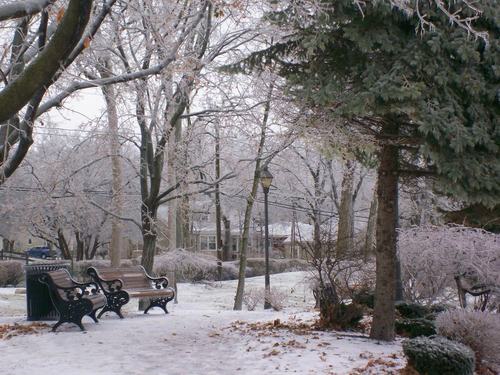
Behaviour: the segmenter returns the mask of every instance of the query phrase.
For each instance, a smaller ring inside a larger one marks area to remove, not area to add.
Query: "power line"
[[[304,213],[311,213],[312,210],[306,207],[298,205],[293,205],[282,202],[274,201],[270,201],[267,203],[271,206]],[[33,187],[11,186],[0,186],[0,191],[32,192],[46,192],[42,189]],[[109,197],[113,196],[111,192],[102,190],[87,189],[83,189],[82,193],[92,194]],[[324,215],[330,217],[338,217],[338,213],[322,209],[317,210],[320,215]],[[74,198],[75,194],[67,195],[67,191],[53,191],[52,194],[59,194],[63,197]],[[136,197],[141,196],[141,193],[125,193],[122,195]],[[247,199],[246,197],[239,195],[234,195],[230,198]],[[368,219],[366,216],[358,215],[353,215],[360,219]],[[254,201],[263,204],[265,202],[261,199],[256,198]]]

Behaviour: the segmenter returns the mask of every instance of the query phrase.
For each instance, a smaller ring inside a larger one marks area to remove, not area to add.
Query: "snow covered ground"
[[[18,334],[16,330],[0,335],[0,368],[3,375],[114,374],[192,375],[247,374],[396,374],[403,364],[400,342],[389,344],[375,342],[355,333],[320,332],[309,329],[307,324],[318,316],[312,308],[314,301],[302,271],[271,276],[271,286],[291,293],[284,311],[232,311],[236,281],[207,284],[179,284],[179,304],[169,303],[170,314],[166,315],[156,308],[146,316],[136,311],[137,305],[133,300],[126,308],[125,319],[121,320],[111,313],[105,314],[97,325],[89,318],[84,318],[85,332],[70,324],[64,324],[53,334],[48,326],[36,327],[26,333]],[[0,289],[0,327],[15,324],[30,325],[25,316],[25,295],[14,293],[14,289]],[[263,276],[247,279],[246,288],[263,288]]]

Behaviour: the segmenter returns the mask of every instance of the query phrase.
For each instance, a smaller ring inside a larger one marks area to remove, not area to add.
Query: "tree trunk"
[[[372,200],[370,207],[369,215],[366,232],[364,250],[364,259],[367,260],[374,253],[376,245],[376,224],[378,203],[377,196],[377,186],[374,187],[374,192]]]
[[[81,237],[81,233],[77,231],[75,232],[76,246],[76,260],[79,261],[83,260],[84,254],[84,242],[82,238]]]
[[[376,278],[375,301],[372,329],[370,334],[371,338],[386,341],[393,341],[395,333],[394,329],[396,285],[396,255],[398,212],[398,146],[384,144],[381,149],[380,163],[378,171],[378,179],[377,192],[378,204],[376,238]],[[398,123],[391,122],[384,125],[383,130],[383,135],[398,135]]]
[[[252,210],[258,186],[258,181],[260,170],[260,159],[257,159],[254,175],[254,179],[251,192],[247,198],[247,204],[244,218],[242,240],[239,255],[239,269],[237,290],[233,310],[242,310],[245,281],[245,277],[247,257],[247,249],[249,241],[249,232]]]
[[[111,204],[112,210],[115,215],[111,219],[111,242],[109,246],[109,254],[112,267],[120,267],[122,246],[121,242],[122,238],[122,224],[119,218],[122,214],[123,208],[122,175],[122,169],[120,159],[120,146],[118,130],[118,115],[116,103],[116,96],[113,84],[108,86],[103,86],[102,89],[106,104],[108,125],[110,135],[109,138],[109,145],[111,157],[112,193]],[[99,67],[99,71],[102,78],[106,78],[111,76],[111,65],[107,57]]]
[[[183,229],[182,231],[183,226],[182,207],[182,203],[180,199],[176,199],[175,212],[175,231],[176,229],[175,236],[175,242],[176,248],[184,248],[183,244],[184,246]]]
[[[215,206],[216,234],[217,258],[219,262],[223,260],[227,260],[222,253],[223,246],[222,235],[222,229],[221,227],[222,217],[220,199],[220,185],[218,182],[215,185]],[[218,124],[215,124],[215,178],[217,182],[220,179],[221,168],[220,167],[220,139],[219,128]],[[219,273],[220,274],[222,270],[220,268]],[[221,267],[220,262],[218,267]]]
[[[353,192],[355,164],[353,160],[346,160],[341,189],[341,196],[338,225],[337,238],[337,257],[340,258],[344,257],[352,252],[353,248],[353,229],[354,225],[353,208]]]
[[[176,247],[176,210],[175,205],[176,207],[177,202],[176,200],[172,200],[167,203],[168,207],[167,222],[168,250],[174,250]],[[170,182],[171,180],[172,182],[170,173],[169,171],[168,177]]]
[[[71,260],[72,256],[69,250],[69,248],[63,232],[60,228],[57,232],[57,237],[58,245],[61,251],[63,259]]]
[[[232,260],[232,246],[231,227],[230,222],[225,215],[222,217],[224,224],[224,230],[225,238],[223,246],[222,259],[224,261],[228,261]]]
[[[249,241],[249,233],[251,217],[254,202],[257,192],[259,181],[261,166],[261,158],[263,153],[266,136],[267,123],[268,121],[273,87],[271,84],[265,106],[263,120],[261,126],[261,131],[259,145],[257,150],[256,161],[252,185],[251,191],[247,198],[247,204],[244,218],[242,240],[239,255],[239,269],[237,289],[233,310],[242,310],[243,298],[245,282],[245,277],[247,258],[247,249]]]
[[[92,248],[90,251],[89,256],[88,254],[88,259],[94,259],[95,256],[98,249],[100,245],[99,239],[100,239],[99,235],[96,235]]]
[[[151,232],[143,233],[143,251],[142,255],[141,264],[145,269],[147,273],[151,275],[153,274],[152,270],[154,261],[154,257],[156,248],[156,243],[157,237],[156,233]],[[139,305],[138,307],[140,311],[144,311],[149,304],[148,298],[143,298],[139,300]]]
[[[142,211],[142,226],[143,248],[142,255],[141,264],[145,269],[148,273],[152,273],[155,253],[156,247],[157,233],[156,228],[157,208],[155,207],[148,209],[146,206]]]
[[[189,196],[186,195],[181,198],[182,227],[183,249],[190,249],[192,245],[190,225],[190,201]],[[187,186],[185,190],[187,192]]]

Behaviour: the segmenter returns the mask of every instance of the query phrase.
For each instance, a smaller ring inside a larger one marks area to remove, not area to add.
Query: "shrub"
[[[8,276],[8,272],[6,267],[1,264],[0,265],[0,287],[3,287],[7,285]]]
[[[320,309],[320,318],[319,325],[324,328],[344,330],[349,329],[358,328],[360,322],[364,315],[364,307],[355,303],[347,304],[341,303],[339,304],[331,304]]]
[[[270,274],[297,271],[307,270],[311,268],[305,260],[297,259],[269,259]],[[252,276],[257,276],[265,274],[265,258],[247,258],[247,265],[252,271]]]
[[[398,319],[395,324],[396,332],[401,335],[412,338],[420,336],[430,336],[436,334],[436,329],[434,323],[430,320],[423,318],[418,318],[416,319]]]
[[[408,319],[414,319],[423,318],[431,312],[428,308],[422,305],[415,303],[401,302],[397,302],[395,307],[402,317]]]
[[[155,258],[155,265],[154,269],[157,274],[166,274],[170,271],[176,271],[177,282],[198,282],[204,280],[219,280],[219,269],[217,265],[217,259],[210,255],[195,253],[181,249],[165,252]],[[295,270],[302,270],[308,267],[305,261],[294,259],[270,259],[270,273],[277,273]],[[246,277],[250,277],[264,275],[265,271],[265,260],[260,258],[248,259],[245,274]],[[239,266],[238,261],[222,262],[222,280],[233,280],[238,278]]]
[[[398,249],[401,265],[402,279],[405,297],[413,301],[431,303],[435,301],[455,300],[458,296],[454,275],[466,275],[467,279],[474,280],[474,284],[479,284],[499,287],[500,276],[500,258],[498,254],[498,244],[500,240],[500,235],[488,232],[481,229],[458,226],[422,226],[402,229],[398,237]],[[498,296],[489,297],[491,302]]]
[[[0,285],[5,285],[3,286],[10,285],[16,286],[24,279],[24,274],[23,263],[18,261],[12,260],[2,261],[1,260],[0,265],[5,268],[6,272],[3,284],[0,280]]]
[[[424,316],[425,319],[429,320],[434,321],[439,314],[452,308],[451,306],[444,304],[434,304],[429,307],[429,313]]]
[[[430,306],[430,312],[433,313],[437,314],[448,310],[451,308],[449,305],[443,304],[434,304]]]
[[[370,308],[374,308],[374,291],[364,289],[359,291],[354,294],[353,298],[353,302]]]
[[[265,289],[260,289],[253,288],[245,291],[243,298],[243,302],[249,311],[254,311],[258,305],[264,305],[265,297]],[[268,301],[272,308],[276,311],[282,310],[285,306],[289,296],[289,293],[281,289],[271,288],[269,296]]]
[[[289,296],[289,294],[283,290],[279,289],[271,288],[268,298],[268,301],[271,306],[275,311],[279,311],[283,309],[284,308]]]
[[[455,342],[439,336],[432,337],[420,337],[404,340],[402,344],[404,353],[408,359],[408,364],[422,374],[431,375],[473,375],[475,360],[473,351],[465,345]]]
[[[494,313],[477,311],[469,311],[460,309],[443,312],[436,319],[436,326],[439,334],[450,339],[455,340],[471,347],[475,354],[479,365],[482,360],[493,363],[500,364],[500,315]]]
[[[264,294],[262,290],[253,288],[251,289],[246,290],[243,296],[243,302],[249,311],[254,311],[257,306],[264,303]]]
[[[199,282],[205,280],[219,280],[219,269],[217,265],[217,260],[213,257],[205,256],[181,249],[177,249],[165,253],[155,258],[155,264],[154,269],[157,274],[167,274],[174,271],[178,282]],[[222,265],[222,280],[234,279],[237,277],[238,271],[233,262],[224,262]]]

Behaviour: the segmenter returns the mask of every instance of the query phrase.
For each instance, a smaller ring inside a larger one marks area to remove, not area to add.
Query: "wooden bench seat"
[[[174,289],[168,286],[168,279],[165,277],[153,277],[148,274],[142,266],[134,266],[136,267],[118,268],[104,268],[88,267],[87,273],[100,287],[106,297],[107,301],[106,305],[99,313],[98,318],[108,311],[113,311],[122,319],[121,307],[129,302],[130,298],[149,298],[150,304],[144,311],[145,315],[152,307],[159,307],[163,309],[165,313],[169,313],[165,305],[174,298],[175,294]]]
[[[106,296],[100,293],[97,284],[93,282],[87,283],[80,283],[71,278],[69,273],[65,268],[45,273],[40,276],[40,281],[48,286],[49,290],[49,294],[53,304],[59,314],[59,321],[51,328],[54,332],[63,322],[73,323],[80,327],[81,330],[85,330],[81,321],[84,316],[89,315],[97,324],[96,311],[106,305]]]

